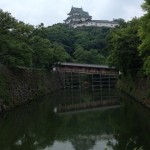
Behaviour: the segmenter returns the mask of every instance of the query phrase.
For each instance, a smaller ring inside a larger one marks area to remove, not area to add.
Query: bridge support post
[[[108,82],[109,86],[108,84],[109,92],[109,98],[111,101],[110,95],[111,97],[111,95],[110,91],[111,93],[110,88],[111,88],[110,85],[111,80],[110,79],[110,74],[108,75],[109,79],[109,84]]]
[[[93,78],[93,73],[92,75],[92,91],[94,91],[94,87]]]
[[[81,89],[81,73],[68,72],[64,72],[64,89]]]
[[[102,77],[100,73],[99,77],[100,75],[100,92],[101,102],[102,100]]]
[[[71,71],[70,76],[70,84],[72,90],[73,88],[73,82],[72,75],[73,73]]]

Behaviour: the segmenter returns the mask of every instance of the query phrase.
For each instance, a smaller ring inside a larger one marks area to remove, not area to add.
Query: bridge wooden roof
[[[116,69],[114,67],[110,67],[105,65],[101,65],[91,64],[85,64],[75,63],[61,62],[63,63],[60,62],[56,64],[62,66],[66,66],[79,67],[84,67],[93,68],[97,68],[110,69]]]

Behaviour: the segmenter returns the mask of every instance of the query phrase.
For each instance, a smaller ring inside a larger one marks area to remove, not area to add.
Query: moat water
[[[0,116],[0,150],[132,150],[135,148],[143,147],[144,150],[150,150],[150,111],[144,108],[136,102],[129,97],[123,94],[119,93],[114,89],[108,90],[107,89],[103,90],[91,91],[86,89],[84,90],[76,90],[62,91],[43,97],[41,97],[31,103],[24,106],[11,111],[5,114]]]

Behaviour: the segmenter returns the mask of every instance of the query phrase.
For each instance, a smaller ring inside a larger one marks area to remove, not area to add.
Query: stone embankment
[[[150,108],[150,78],[148,77],[137,77],[133,79],[134,78],[128,77],[121,77],[121,78],[118,82],[118,88],[125,92],[129,95],[136,99],[139,102],[143,105],[148,108]]]
[[[19,68],[12,67],[14,68],[12,68],[1,65],[0,66],[0,112],[2,112],[16,106],[21,105],[30,101],[36,98],[37,96],[51,93],[62,88],[60,84],[59,78],[57,73],[52,71],[50,72],[42,70],[35,69]]]

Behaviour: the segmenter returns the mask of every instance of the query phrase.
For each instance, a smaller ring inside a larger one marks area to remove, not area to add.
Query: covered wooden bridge
[[[56,66],[55,65],[57,71],[62,72],[70,72],[77,73],[92,74],[118,74],[118,71],[113,67],[111,67],[103,65],[86,64],[73,63],[69,63],[63,62],[65,63],[57,63]]]
[[[115,86],[117,79],[118,75],[118,71],[115,68],[107,66],[101,65],[86,64],[72,63],[68,63],[64,62],[66,63],[57,63],[54,70],[56,70],[59,74],[60,79],[62,84],[63,84],[64,88],[74,89],[75,88],[80,89],[81,87],[90,86],[91,86],[93,90],[99,88],[99,89],[106,88],[110,88]],[[85,76],[88,76],[88,78],[83,77]]]

